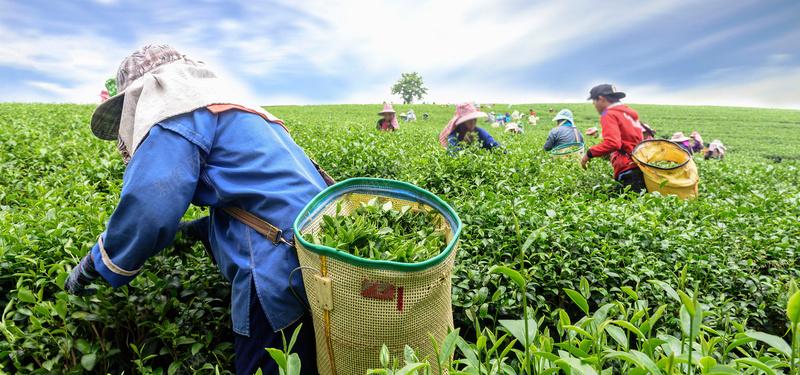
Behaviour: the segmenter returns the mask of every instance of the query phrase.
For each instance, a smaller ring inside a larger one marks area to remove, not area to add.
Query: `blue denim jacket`
[[[263,219],[282,230],[285,240],[291,240],[293,221],[307,202],[327,186],[301,148],[296,145],[286,130],[278,124],[267,122],[258,115],[238,110],[231,110],[215,114],[204,108],[190,113],[173,117],[154,126],[131,160],[125,172],[119,205],[110,218],[106,230],[92,250],[96,269],[114,288],[127,284],[139,273],[146,260],[170,244],[176,234],[179,222],[190,204],[211,207],[209,235],[213,254],[224,277],[232,283],[232,309],[233,331],[249,337],[249,307],[251,278],[255,284],[259,299],[273,330],[278,332],[301,317],[305,310],[289,289],[289,273],[299,265],[296,254],[286,243],[277,245],[216,207],[237,206]],[[300,272],[295,272],[291,283],[300,297],[306,299]]]

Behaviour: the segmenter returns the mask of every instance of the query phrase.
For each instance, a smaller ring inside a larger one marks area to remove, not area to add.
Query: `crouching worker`
[[[614,179],[622,184],[615,188],[621,190],[628,186],[635,192],[646,191],[644,176],[642,172],[632,159],[631,154],[636,144],[642,141],[642,129],[637,112],[619,101],[626,96],[624,92],[618,92],[615,87],[609,84],[602,84],[591,89],[589,98],[601,116],[601,129],[603,136],[603,141],[595,146],[587,149],[581,161],[582,168],[587,169],[587,163],[593,158],[610,154],[611,163],[614,169]]]
[[[179,229],[179,223],[190,204],[210,207],[210,216],[180,226],[209,246],[210,252],[224,277],[232,284],[231,305],[232,324],[235,335],[235,365],[237,374],[253,374],[260,368],[264,374],[279,374],[278,366],[263,348],[282,348],[281,330],[289,336],[303,323],[295,348],[302,361],[302,374],[317,374],[313,322],[303,306],[308,303],[300,272],[295,272],[291,281],[298,298],[289,289],[289,275],[299,264],[292,243],[292,223],[305,204],[328,185],[313,163],[293,140],[283,122],[256,105],[248,105],[227,92],[211,70],[202,63],[186,58],[169,45],[143,47],[123,60],[117,72],[118,94],[97,107],[91,118],[91,131],[100,139],[114,141],[126,167],[119,203],[95,245],[73,270],[63,286],[74,295],[87,296],[98,292],[88,284],[104,281],[117,288],[127,284],[141,272],[148,258],[170,245]],[[247,211],[278,229],[266,237],[230,215]]]
[[[441,146],[448,148],[452,155],[461,150],[459,143],[470,144],[476,142],[480,142],[480,147],[488,150],[492,150],[496,148],[503,148],[505,153],[503,145],[498,142],[485,130],[476,126],[478,118],[488,117],[486,113],[478,111],[471,103],[464,102],[464,103],[457,105],[454,115],[440,134],[439,138]]]
[[[727,149],[720,140],[715,140],[710,143],[708,149],[704,155],[704,159],[707,160],[711,158],[714,159],[723,159],[725,153]]]
[[[385,104],[383,110],[377,114],[383,116],[383,118],[378,120],[377,123],[376,129],[383,131],[393,131],[399,129],[399,125],[397,119],[396,113],[391,104]]]
[[[584,143],[583,135],[578,131],[576,126],[574,125],[572,112],[568,109],[563,109],[554,117],[552,121],[557,121],[557,126],[550,131],[543,147],[546,152],[565,144],[572,143]]]

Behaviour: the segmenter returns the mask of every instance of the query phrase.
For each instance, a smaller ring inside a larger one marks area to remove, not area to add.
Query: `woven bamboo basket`
[[[451,292],[451,277],[462,224],[455,212],[447,204],[431,193],[412,185],[398,181],[364,178],[355,178],[334,185],[317,195],[301,212],[294,224],[295,242],[303,274],[304,283],[312,313],[317,345],[317,364],[321,375],[364,375],[368,369],[380,368],[379,354],[382,345],[387,344],[393,360],[397,357],[403,364],[403,350],[406,344],[419,351],[419,358],[436,358],[429,333],[441,344],[449,329],[453,328]],[[323,215],[333,216],[341,204],[341,215],[346,215],[375,197],[383,201],[391,201],[394,207],[408,206],[434,211],[441,217],[439,230],[445,233],[448,243],[446,249],[436,257],[424,262],[411,264],[363,259],[331,248],[310,244],[302,238],[302,234],[319,232]],[[438,373],[438,366],[430,362],[432,373]]]

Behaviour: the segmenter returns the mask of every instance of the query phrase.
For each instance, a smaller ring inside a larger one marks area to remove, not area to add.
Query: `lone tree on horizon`
[[[392,87],[391,92],[393,94],[400,94],[404,101],[406,103],[410,104],[414,99],[419,100],[427,93],[427,88],[423,87],[423,81],[421,75],[420,77],[416,71],[411,73],[405,73],[401,74],[401,79]]]

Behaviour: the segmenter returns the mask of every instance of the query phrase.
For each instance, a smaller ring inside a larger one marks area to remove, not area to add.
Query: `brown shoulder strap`
[[[240,208],[236,207],[223,207],[222,210],[229,214],[229,215],[245,224],[271,241],[277,246],[281,242],[285,243],[291,246],[294,245],[286,241],[282,236],[282,231],[267,222]]]
[[[314,160],[309,158],[309,159],[316,169],[327,185],[327,186],[331,186],[335,184],[336,183],[334,179],[329,176],[327,172],[318,165]]]
[[[294,247],[293,244],[285,240],[282,236],[282,231],[269,223],[246,211],[238,207],[224,207],[221,209],[234,218],[245,224],[271,241],[277,246],[280,241]],[[309,159],[325,182],[329,187],[336,183],[313,159]]]
[[[575,139],[576,137],[576,143],[580,143],[579,137],[577,129],[577,127],[574,127]]]

